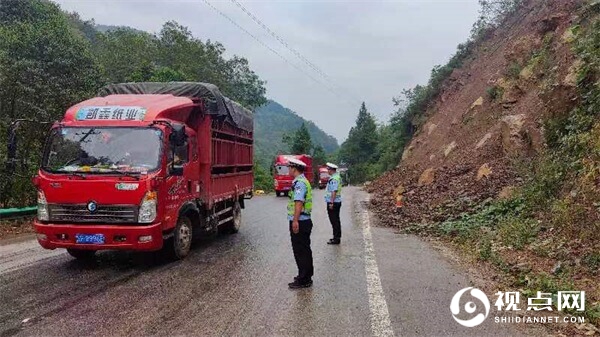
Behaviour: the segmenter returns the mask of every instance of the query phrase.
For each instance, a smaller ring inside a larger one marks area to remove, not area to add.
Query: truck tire
[[[90,260],[94,259],[96,251],[94,250],[86,250],[70,248],[67,248],[67,252],[73,257],[79,260]]]
[[[233,220],[232,220],[228,223],[225,226],[226,232],[230,234],[234,234],[239,232],[242,222],[242,216],[241,207],[239,202],[236,202],[233,207],[232,212]]]
[[[165,244],[165,246],[163,247],[165,255],[171,259],[179,260],[185,258],[189,254],[193,237],[193,229],[192,222],[189,217],[185,215],[181,215],[178,220],[177,224],[174,230],[173,235]]]

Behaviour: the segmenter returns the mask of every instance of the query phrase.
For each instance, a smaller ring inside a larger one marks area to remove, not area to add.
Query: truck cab
[[[327,166],[323,165],[319,167],[318,172],[319,176],[318,179],[318,184],[320,189],[324,189],[329,181],[330,177]]]
[[[312,158],[310,155],[302,154],[300,155],[280,155],[276,156],[273,167],[274,187],[277,196],[284,196],[288,194],[292,187],[293,178],[289,172],[289,158],[295,158],[302,161],[307,164],[305,175],[308,181],[313,182],[312,162]]]

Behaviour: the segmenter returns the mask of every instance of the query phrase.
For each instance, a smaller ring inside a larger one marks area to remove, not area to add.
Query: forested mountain
[[[288,151],[288,147],[283,143],[282,139],[284,134],[289,134],[296,131],[304,122],[309,131],[313,144],[322,146],[326,153],[334,153],[338,148],[338,142],[334,137],[327,134],[312,122],[304,119],[295,112],[270,99],[265,105],[255,109],[255,157],[263,167],[269,164],[277,153],[284,153]]]

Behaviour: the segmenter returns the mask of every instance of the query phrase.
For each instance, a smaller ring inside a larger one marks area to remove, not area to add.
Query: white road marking
[[[370,227],[370,220],[368,210],[364,207],[361,212],[362,213],[363,227],[362,231],[365,251],[365,267],[370,314],[372,335],[377,337],[384,336],[394,336],[394,332],[392,328],[387,304],[382,286],[375,254]],[[367,202],[369,200],[367,196]]]

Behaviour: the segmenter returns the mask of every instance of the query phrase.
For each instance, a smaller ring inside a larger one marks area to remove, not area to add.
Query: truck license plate
[[[105,243],[105,239],[103,234],[76,234],[76,243],[79,244],[103,244]]]

